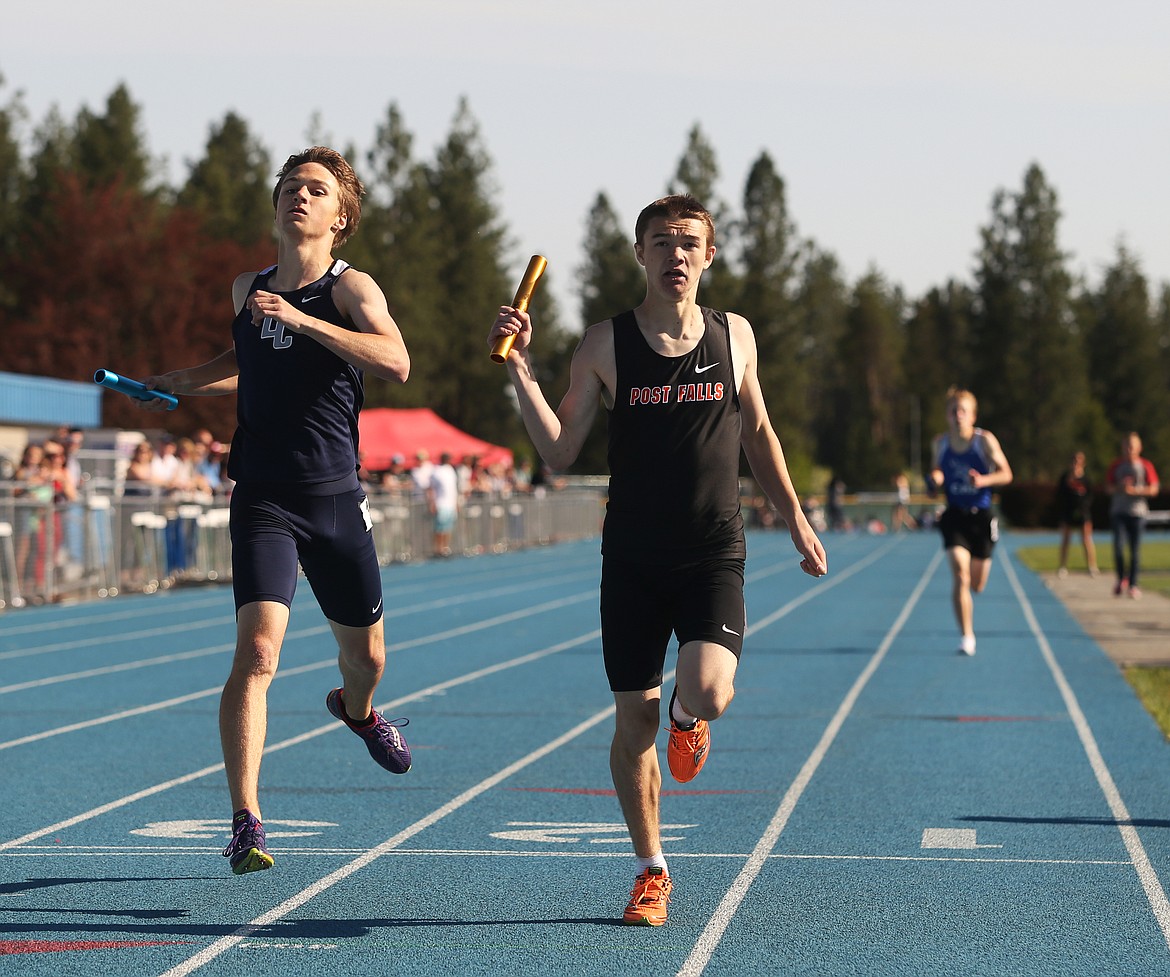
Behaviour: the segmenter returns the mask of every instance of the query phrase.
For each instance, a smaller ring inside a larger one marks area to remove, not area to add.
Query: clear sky
[[[1071,253],[1070,269],[1095,283],[1123,241],[1153,284],[1170,280],[1170,74],[1166,57],[1170,4],[1143,0],[980,0],[848,0],[796,3],[785,0],[586,0],[241,0],[121,0],[113,6],[82,0],[36,0],[8,13],[0,31],[1,102],[20,89],[35,122],[55,104],[70,120],[83,105],[98,112],[120,81],[143,110],[143,132],[151,154],[168,158],[170,179],[179,182],[202,151],[211,125],[231,110],[243,117],[277,162],[305,145],[314,113],[332,144],[366,150],[390,103],[399,105],[419,158],[429,159],[449,130],[460,96],[467,96],[493,162],[498,206],[512,234],[517,278],[531,252],[544,253],[565,324],[577,323],[575,276],[583,260],[584,220],[597,192],[604,191],[630,230],[640,207],[663,192],[696,122],[715,148],[721,173],[720,195],[737,213],[750,164],[766,149],[786,183],[790,212],[799,233],[837,255],[851,283],[873,266],[914,296],[953,277],[970,282],[980,226],[987,223],[995,190],[1020,190],[1026,167],[1037,161],[1060,196],[1062,248]],[[484,296],[485,333],[495,307],[511,296]]]

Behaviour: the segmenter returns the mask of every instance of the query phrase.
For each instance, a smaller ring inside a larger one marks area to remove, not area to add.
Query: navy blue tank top
[[[991,505],[992,491],[990,487],[977,488],[971,483],[970,470],[984,474],[991,472],[991,465],[985,453],[982,429],[975,428],[967,448],[960,453],[951,447],[949,437],[945,435],[936,465],[944,473],[944,489],[949,506],[964,509],[989,509]]]
[[[610,481],[602,547],[605,554],[629,561],[652,564],[680,563],[716,557],[745,557],[746,551],[739,501],[740,413],[732,361],[729,325],[725,313],[702,309],[706,330],[693,351],[673,358],[655,352],[644,339],[632,310],[613,318],[616,371],[615,401],[608,418]]]
[[[237,401],[238,426],[230,447],[229,474],[236,482],[294,487],[309,495],[333,494],[358,487],[358,414],[364,401],[363,372],[308,336],[295,334],[271,318],[258,327],[252,323],[251,311],[245,306],[233,321],[232,330],[239,374]],[[321,279],[295,291],[277,293],[312,316],[349,330],[356,328],[339,313],[331,297],[333,286],[349,264],[337,259]],[[258,289],[271,290],[268,283],[275,269],[274,265],[257,274],[249,290],[249,296]]]

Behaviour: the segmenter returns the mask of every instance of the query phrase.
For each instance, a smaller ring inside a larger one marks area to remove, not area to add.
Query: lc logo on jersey
[[[270,317],[265,317],[260,328],[260,336],[261,340],[272,339],[274,349],[285,349],[291,347],[293,340],[292,335],[287,332],[283,323]]]

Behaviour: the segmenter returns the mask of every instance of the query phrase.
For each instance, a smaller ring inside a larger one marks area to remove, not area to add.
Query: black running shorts
[[[960,548],[968,550],[974,559],[990,559],[994,545],[998,537],[997,522],[989,509],[947,507],[939,519],[939,528],[943,536],[945,549]]]
[[[604,556],[600,599],[604,663],[612,692],[645,691],[662,685],[666,653],[672,633],[678,638],[679,647],[693,641],[709,641],[726,647],[740,657],[746,620],[743,595],[744,559],[715,559],[679,567],[636,564]]]
[[[313,496],[236,484],[230,502],[233,581],[236,610],[253,601],[277,601],[291,607],[296,586],[298,561],[328,621],[351,627],[370,627],[383,615],[381,577],[373,539],[368,500],[360,488],[335,495]]]

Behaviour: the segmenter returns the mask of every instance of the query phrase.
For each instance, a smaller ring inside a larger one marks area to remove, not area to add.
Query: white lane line
[[[0,636],[6,640],[19,635],[41,635],[50,627],[57,633],[130,619],[157,617],[166,614],[219,606],[225,608],[225,615],[230,615],[232,601],[230,587],[222,587],[208,595],[170,591],[147,597],[128,594],[116,602],[120,605],[124,599],[128,605],[115,610],[108,601],[71,607],[67,616],[56,617],[48,626],[45,622],[14,624],[12,618],[0,622]],[[383,568],[383,584],[398,597],[419,591],[432,592],[435,585],[433,578],[404,580],[398,575],[405,567]],[[443,576],[444,583],[469,593],[478,593],[477,580],[498,580],[499,570],[493,569]],[[548,567],[532,561],[509,571],[509,579],[516,580],[525,574],[548,580]],[[579,558],[551,560],[559,571],[576,565],[586,570],[597,562],[591,553],[588,559]],[[25,656],[45,650],[46,645],[0,652],[0,660]],[[69,641],[50,650],[67,650],[74,645]],[[294,614],[299,610],[317,606],[312,603],[294,606]],[[410,609],[425,606],[411,604]]]
[[[797,607],[821,595],[840,584],[853,575],[881,558],[901,541],[895,537],[866,557],[852,564],[845,570],[822,579],[803,593],[760,620],[748,626],[745,631],[745,637],[750,636],[781,619]]]
[[[938,863],[1103,866],[1130,869],[1134,863],[1129,859],[1073,859],[924,855],[875,855],[835,853],[772,853],[765,856],[768,861],[916,862]],[[91,846],[31,845],[19,850],[0,853],[0,858],[30,857],[47,858],[175,857],[182,855],[203,858],[221,853],[221,846]],[[554,850],[437,849],[401,847],[385,853],[386,857],[518,858],[630,859],[629,851],[595,850]],[[363,855],[368,851],[364,848],[293,848],[282,846],[279,853],[282,860],[306,857],[343,857]],[[718,859],[741,861],[751,857],[751,852],[680,852],[671,850],[670,860],[693,859],[697,860]]]
[[[940,548],[935,554],[901,611],[867,665],[844,698],[816,746],[783,797],[778,809],[747,861],[723,898],[678,972],[677,977],[698,977],[704,970],[748,890],[768,860],[801,797],[869,680],[883,661],[891,645],[909,617],[942,559],[943,554]],[[874,559],[888,550],[888,546],[875,552]]]
[[[112,644],[129,645],[175,633],[183,633],[201,628],[213,627],[232,628],[230,613],[225,612],[224,616],[112,635],[106,634],[0,652],[0,660],[11,659],[67,651],[71,652],[86,648],[99,648]],[[522,581],[486,590],[482,589],[461,592],[454,596],[386,608],[384,619],[394,619],[431,611],[447,607],[481,602],[521,592],[530,592],[534,586],[532,581]],[[589,572],[580,572],[553,577],[545,576],[539,579],[540,586],[556,586],[587,579],[597,580],[596,570]],[[293,617],[307,616],[317,610],[316,603],[307,602],[294,606]],[[157,617],[159,610],[154,607],[152,614]],[[230,598],[223,606],[230,609]],[[0,687],[0,693],[8,690]]]
[[[223,690],[221,685],[171,699],[72,724],[68,724],[0,743],[0,751],[97,726],[154,712],[218,694]],[[10,687],[0,687],[0,693],[19,690],[36,685],[43,685],[129,670],[148,665],[161,664],[230,652],[235,644],[223,644],[176,655],[49,678]],[[795,608],[877,560],[895,544],[895,539],[877,551],[816,587],[812,588],[746,630],[748,636],[773,623]],[[387,644],[387,653],[405,650],[424,644],[459,636],[499,623],[504,623],[515,618],[497,617],[485,622],[431,635],[405,642]],[[333,666],[336,660],[332,657],[315,663],[278,670],[276,678],[280,679]],[[292,640],[326,633],[328,626],[317,626],[290,632],[286,637],[286,644]],[[754,576],[752,580],[789,567],[786,562],[765,569]],[[576,602],[594,597],[596,592],[592,589],[567,599]],[[559,609],[555,602],[533,610]],[[510,588],[501,588],[499,593],[510,592]],[[518,611],[515,615],[522,616],[528,611]]]
[[[87,678],[124,672],[208,656],[234,650],[234,642],[190,651],[42,678],[0,687],[0,694],[12,693]],[[501,615],[461,627],[428,635],[402,642],[387,645],[387,652],[402,650],[437,641],[551,610],[555,610],[596,597],[596,590],[591,590],[579,594]],[[286,636],[285,645],[291,640],[331,633],[330,625],[324,624],[289,632]],[[325,662],[318,667],[325,667]]]
[[[134,602],[132,597],[125,598],[133,605],[115,611],[109,610],[100,613],[86,612],[90,605],[74,605],[67,616],[54,620],[48,626],[43,620],[33,623],[14,625],[6,621],[0,629],[0,634],[6,639],[19,635],[42,634],[50,627],[56,632],[88,628],[98,623],[107,624],[111,622],[146,617],[158,616],[166,609],[181,612],[214,606],[229,606],[231,601],[230,594],[225,598],[222,594],[193,600],[186,600],[178,604],[168,603],[165,608],[157,603],[152,605]],[[28,648],[13,652],[0,652],[0,660],[30,653]],[[110,608],[107,602],[96,606]],[[158,598],[143,598],[162,601],[162,594]]]
[[[198,968],[244,940],[259,927],[266,926],[294,910],[318,894],[425,829],[496,784],[558,748],[613,713],[612,705],[525,758],[455,798],[447,804],[350,864],[341,868],[229,936],[219,941],[160,977],[179,977]],[[138,792],[15,839],[0,843],[1,853],[145,798],[223,769],[220,763]],[[448,682],[443,682],[376,707],[381,711],[390,711],[406,703],[441,692],[462,683],[600,638],[600,631],[594,631],[558,645],[493,666]],[[886,552],[897,541],[892,541],[878,552],[834,577],[831,582],[812,590],[781,608],[751,629],[749,633],[772,623],[806,601],[823,594]],[[267,747],[264,754],[284,749],[336,729],[336,722]],[[454,629],[447,634],[464,633],[475,626]],[[501,618],[523,617],[524,611]]]
[[[362,869],[462,807],[512,775],[548,755],[613,715],[616,707],[610,706],[591,717],[455,797],[445,804],[357,858],[344,865],[229,935],[221,938],[178,965],[163,973],[159,977],[183,977],[208,963],[254,934],[256,930],[277,922],[316,896]]]
[[[59,726],[12,740],[0,742],[0,751],[29,744],[65,734],[84,730],[185,704],[220,693],[223,687],[216,687],[157,702],[78,722]]]
[[[137,801],[223,770],[225,765],[221,762],[141,790],[16,838],[0,842],[0,853],[15,848],[129,805]],[[480,669],[441,683],[436,684],[376,706],[379,711],[388,712],[407,704],[490,675],[541,659],[587,642],[599,639],[601,631],[595,630],[549,647]],[[264,755],[279,751],[342,728],[335,721],[265,748]]]
[[[1170,903],[1142,843],[1136,827],[1100,751],[1091,728],[1075,694],[1058,663],[1017,576],[1010,557],[1005,553],[1003,565],[1035,640],[1059,690],[1100,788],[1115,819],[1123,842],[1130,856],[1153,913],[1166,941],[1170,946]]]

